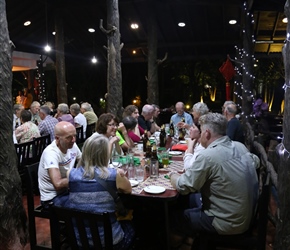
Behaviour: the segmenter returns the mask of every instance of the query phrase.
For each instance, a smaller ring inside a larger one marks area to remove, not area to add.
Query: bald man
[[[49,202],[53,200],[56,196],[66,191],[68,186],[68,180],[66,174],[69,169],[73,168],[77,160],[81,159],[81,152],[76,143],[76,129],[70,122],[62,121],[55,125],[54,133],[55,135],[55,139],[50,145],[46,147],[42,154],[39,165],[38,175],[38,179],[42,205],[47,209]]]
[[[189,127],[193,125],[193,120],[191,115],[185,112],[185,106],[183,102],[177,102],[175,106],[176,114],[172,115],[170,120],[171,121],[169,122],[174,124],[174,126],[178,126],[178,123],[182,122],[189,125]]]

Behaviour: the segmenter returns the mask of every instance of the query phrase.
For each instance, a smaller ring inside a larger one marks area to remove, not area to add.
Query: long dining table
[[[167,168],[159,168],[159,174],[158,178],[153,178],[147,177],[144,181],[139,183],[137,186],[132,188],[131,198],[134,199],[140,200],[143,202],[162,203],[163,205],[164,212],[163,212],[165,224],[164,226],[166,239],[165,249],[170,249],[170,234],[169,211],[169,206],[171,202],[176,201],[179,196],[179,194],[175,188],[171,184],[170,179],[164,177],[171,171],[182,172],[183,168],[183,155],[176,156],[172,156],[170,163]],[[146,187],[152,186],[157,186],[162,187],[166,190],[164,192],[156,194],[149,193],[145,191]]]

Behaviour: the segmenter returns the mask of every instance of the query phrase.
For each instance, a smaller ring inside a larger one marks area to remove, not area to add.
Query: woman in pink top
[[[134,129],[129,132],[128,133],[129,137],[134,141],[132,142],[139,142],[141,139],[141,135],[145,134],[144,133],[144,129],[137,123]],[[123,114],[123,118],[128,117],[126,116],[131,116],[137,120],[138,120],[139,113],[138,108],[134,105],[129,105],[124,109]]]

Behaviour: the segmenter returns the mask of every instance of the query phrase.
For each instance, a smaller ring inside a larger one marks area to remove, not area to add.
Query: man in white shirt
[[[68,180],[66,174],[68,170],[74,167],[76,160],[79,160],[81,157],[81,152],[75,142],[76,140],[76,130],[74,126],[70,123],[65,121],[58,122],[55,127],[55,139],[43,152],[40,160],[38,174],[38,179],[42,205],[47,208],[50,201],[58,195],[66,191],[68,186]]]
[[[87,122],[86,117],[81,113],[80,109],[80,105],[77,103],[75,103],[70,106],[70,112],[73,117],[74,117],[75,127],[78,127],[83,126],[83,131],[84,135],[86,134]]]

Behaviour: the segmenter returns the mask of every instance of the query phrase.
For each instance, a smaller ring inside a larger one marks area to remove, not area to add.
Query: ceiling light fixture
[[[138,29],[139,27],[140,26],[136,23],[132,23],[131,26],[132,29]]]
[[[91,62],[95,64],[96,62],[97,64],[97,60],[95,56],[94,55],[91,61],[93,61]]]
[[[51,47],[47,44],[44,49],[46,52],[50,52],[51,51]]]
[[[135,54],[136,54],[136,50],[133,50],[132,53]]]
[[[31,23],[31,21],[26,21],[25,23],[24,21],[24,26],[29,26]]]
[[[90,28],[88,30],[90,33],[94,33],[96,31],[94,30],[96,29]]]
[[[185,27],[187,25],[183,22],[179,22],[178,25],[180,27]]]
[[[54,31],[53,30],[52,35],[56,35],[56,32]]]
[[[238,21],[233,19],[229,21],[229,24],[233,25],[237,23],[237,22]]]
[[[284,23],[288,23],[288,18],[286,17],[282,19],[283,24]]]

